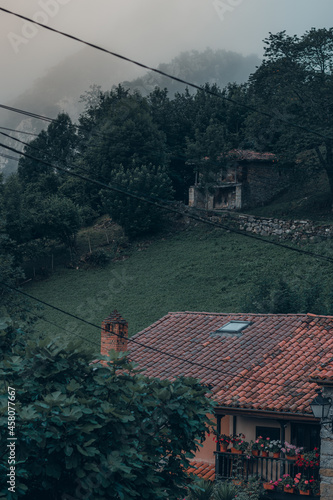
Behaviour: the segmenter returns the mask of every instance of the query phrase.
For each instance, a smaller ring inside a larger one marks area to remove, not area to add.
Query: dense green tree
[[[3,190],[3,221],[5,225],[5,230],[8,235],[19,244],[32,238],[31,211],[33,207],[27,205],[22,184],[17,174],[12,174],[5,182]]]
[[[62,113],[44,130],[24,148],[24,152],[34,157],[50,163],[55,166],[70,167],[73,163],[77,154],[78,137],[76,133],[76,128],[67,114]],[[45,196],[51,194],[56,194],[59,187],[63,181],[63,175],[59,171],[33,159],[22,156],[19,162],[18,172],[19,178],[24,188],[32,192],[40,192]]]
[[[204,89],[217,95],[212,95],[204,91],[198,91],[194,97],[195,119],[194,123],[195,127],[193,138],[188,137],[186,153],[189,162],[193,164],[196,172],[201,174],[201,183],[206,184],[215,178],[215,173],[220,172],[225,162],[225,156],[230,150],[241,145],[245,137],[245,124],[248,111],[232,102],[244,103],[246,96],[246,85],[239,86],[235,84],[231,84],[222,90],[215,86],[206,85]]]
[[[317,165],[326,171],[331,191],[333,194],[333,139],[332,135],[333,121],[333,28],[327,29],[317,29],[313,28],[301,36],[288,36],[285,31],[274,34],[270,33],[269,37],[265,39],[265,50],[263,63],[250,78],[250,87],[253,103],[258,109],[268,112],[272,117],[264,116],[254,112],[249,120],[249,135],[255,144],[263,149],[269,149],[279,154],[280,160],[288,164],[296,159],[297,154],[309,150],[313,150],[317,158]],[[306,129],[296,128],[282,122],[291,122]],[[316,131],[319,135],[314,134],[311,130]]]
[[[76,235],[81,225],[81,219],[79,209],[70,199],[64,198],[54,195],[42,200],[41,202],[40,209],[39,221],[36,221],[36,235],[42,238],[53,239],[57,239],[58,240],[69,248],[75,249]]]
[[[165,212],[161,209],[145,202],[121,193],[106,191],[103,191],[103,198],[105,210],[109,213],[113,220],[122,226],[128,236],[134,237],[139,235],[156,231],[163,223]],[[152,201],[162,202],[172,200],[173,193],[171,183],[165,168],[150,165],[137,167],[126,171],[122,166],[113,175],[113,182],[116,187],[143,197],[147,197]]]
[[[27,311],[23,311],[22,308],[23,301],[21,297],[15,293],[12,289],[7,287],[17,287],[24,278],[24,272],[17,263],[17,259],[13,254],[13,246],[11,241],[6,234],[0,234],[0,329],[12,323],[12,319],[21,319],[25,317]]]
[[[166,136],[167,151],[169,156],[168,174],[171,178],[175,194],[175,198],[180,201],[187,202],[189,186],[193,184],[194,180],[193,166],[185,161],[187,158],[185,154],[187,137],[192,137],[194,132],[194,124],[195,120],[193,104],[193,97],[187,89],[182,93],[176,93],[170,100],[167,90],[156,87],[147,98],[150,108],[153,120]]]
[[[7,476],[8,464],[6,459],[1,464],[0,490],[3,498],[14,499],[18,496],[32,500],[70,500],[81,497],[88,500],[173,499],[183,498],[189,481],[186,471],[191,458],[207,428],[207,414],[212,411],[212,403],[205,396],[207,389],[191,378],[179,378],[173,381],[148,378],[131,364],[123,354],[112,354],[107,365],[90,364],[91,358],[73,345],[58,345],[54,339],[32,340],[23,332],[12,329],[0,330],[0,371],[4,381],[1,385],[0,439],[1,457],[8,456],[7,439],[9,429],[20,437],[16,449],[16,489],[14,494],[8,491]],[[16,428],[8,424],[7,413],[8,397],[12,398],[15,393]]]
[[[154,122],[146,99],[137,93],[131,94],[119,85],[117,89],[99,96],[99,107],[95,103],[89,107],[80,119],[82,135],[85,140],[84,154],[78,165],[86,169],[90,177],[108,184],[113,178],[114,173],[122,166],[126,172],[144,164],[152,163],[166,166],[168,162],[165,141],[165,135]],[[98,187],[86,183],[85,191],[91,202],[93,208],[98,208],[100,203]]]

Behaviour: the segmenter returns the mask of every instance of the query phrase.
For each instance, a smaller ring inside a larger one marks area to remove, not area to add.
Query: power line
[[[152,351],[188,364],[213,371],[215,373],[220,373],[224,375],[231,375],[232,377],[244,379],[253,382],[260,383],[260,382],[277,387],[284,387],[279,384],[272,382],[265,382],[264,380],[256,379],[225,370],[221,370],[214,367],[214,368],[208,366],[200,363],[184,359],[176,355],[142,343],[130,337],[128,341]],[[35,297],[25,292],[0,281],[0,285],[2,285],[33,300],[38,302],[43,305],[53,309],[97,329],[100,331],[103,330],[101,327],[60,308]],[[55,325],[69,333],[73,334],[73,333],[55,324]],[[112,333],[117,337],[122,338],[120,334]],[[78,337],[82,338],[84,337],[80,336]],[[93,344],[93,341],[89,342]],[[106,328],[104,331],[107,332]]]
[[[42,116],[29,111],[18,108],[11,107],[10,111],[25,115],[30,116],[36,119],[44,120],[48,120],[52,123],[56,123],[57,119]],[[102,137],[108,140],[109,134],[93,130],[89,128],[82,125],[73,124],[79,131],[83,130],[88,132],[93,136]],[[179,153],[176,155],[168,152],[165,154],[170,155],[170,160],[178,160],[185,161],[188,157],[184,154]],[[278,165],[278,163],[273,163],[275,164],[270,165],[270,168],[274,168],[290,170],[290,167]],[[185,162],[188,164],[200,164],[204,165],[203,160],[196,162],[194,160],[190,160]],[[209,160],[212,165],[221,167],[221,162]],[[0,127],[0,129],[8,130],[12,130],[5,127]],[[162,154],[158,151],[155,151],[155,155]],[[34,134],[28,133],[31,135],[36,135],[37,137],[41,134]],[[152,151],[151,148],[142,148],[147,150]],[[262,165],[254,167],[257,168],[262,168]],[[8,135],[9,139],[14,139],[13,137]],[[0,108],[5,106],[0,104]]]
[[[57,119],[56,118],[52,118],[32,112],[19,108],[11,107],[1,104],[0,103],[0,108],[3,108],[9,111],[13,112],[39,120],[46,121],[50,123],[57,123]],[[93,135],[103,137],[107,137],[107,135],[100,132],[91,130],[87,127],[85,127],[81,125],[73,124],[73,126],[79,130],[84,130],[92,134]],[[35,134],[29,133],[29,135],[34,135],[39,136],[39,134]],[[7,128],[4,127],[0,127],[0,128],[5,129]],[[6,129],[8,130],[12,130],[13,129]],[[12,131],[19,132],[14,130]]]
[[[14,161],[19,161],[19,158],[4,154],[0,153],[0,157],[2,157],[7,159],[16,160]]]
[[[1,143],[0,145],[4,148],[50,167],[61,171],[71,176],[76,177],[84,181],[89,182],[105,189],[125,195],[172,213],[190,218],[199,222],[228,231],[275,246],[287,249],[295,252],[324,260],[333,263],[333,258],[320,254],[297,248],[278,242],[270,240],[267,240],[259,236],[238,230],[210,220],[200,217],[189,211],[183,211],[148,199],[120,188],[108,185],[102,182],[83,176],[79,173],[70,171],[65,168],[58,165],[54,165],[47,161],[35,157],[27,153],[21,152],[14,148]]]
[[[79,165],[73,165],[69,164],[65,161],[58,157],[52,154],[53,155],[48,155],[52,158],[58,161],[59,161],[68,168],[73,168],[84,172],[90,174],[89,170]],[[20,143],[40,153],[41,149],[34,146],[30,143],[28,143],[17,138],[12,137],[8,134],[0,131],[0,135],[2,135]],[[171,203],[174,201],[170,200],[166,200],[159,198],[151,196],[148,198],[151,200],[157,200],[161,201],[161,200],[166,203]],[[121,187],[122,187],[121,184],[114,182],[111,178],[110,183],[111,181],[113,185],[117,185]],[[9,157],[16,160],[17,161],[21,160],[13,157]],[[20,155],[26,156],[22,151]],[[36,161],[40,162],[41,160],[36,158]],[[67,169],[66,172],[70,172]],[[0,156],[2,156],[1,153]]]
[[[207,93],[248,110],[270,118],[273,118],[292,127],[300,129],[318,136],[324,139],[332,141],[333,139],[319,132],[286,120],[277,115],[273,115],[265,111],[259,110],[252,106],[238,102],[233,99],[214,92],[206,88],[172,75],[153,67],[151,67],[140,62],[114,52],[65,32],[58,30],[27,17],[4,8],[0,7],[1,11],[37,25],[52,32],[56,33],[93,48],[138,66],[184,84],[191,87]]]
[[[28,132],[13,129],[6,127],[4,127],[0,126],[0,127],[1,130],[5,130],[13,132],[19,134],[23,134],[37,137],[39,134]]]
[[[73,332],[49,320],[44,317],[33,312],[33,315],[43,321],[63,331],[72,335],[73,335]],[[96,342],[93,341],[76,333],[74,335],[79,338],[95,346],[96,348]],[[27,309],[21,307],[21,310],[31,314],[31,311]]]
[[[6,110],[17,113],[25,115],[30,117],[49,122],[50,123],[54,121],[54,119],[38,114],[30,112],[9,106],[8,106],[1,104],[0,103],[0,108],[6,109]],[[0,9],[1,11],[1,6]]]

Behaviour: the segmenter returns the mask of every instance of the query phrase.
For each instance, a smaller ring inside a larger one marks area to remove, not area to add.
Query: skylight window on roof
[[[217,330],[216,333],[220,333],[237,334],[241,333],[248,326],[252,324],[252,323],[248,321],[231,321]]]

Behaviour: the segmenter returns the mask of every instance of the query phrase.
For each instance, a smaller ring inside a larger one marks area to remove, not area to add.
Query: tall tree
[[[117,89],[99,96],[99,107],[95,103],[88,108],[80,120],[82,127],[82,133],[85,138],[86,142],[83,158],[80,165],[87,169],[91,177],[102,182],[109,183],[112,179],[112,175],[122,166],[127,172],[139,166],[151,163],[166,166],[168,162],[164,134],[153,121],[147,100],[137,93],[131,94],[120,85]],[[90,197],[94,208],[100,204],[99,189],[91,185],[86,185],[86,193]]]
[[[47,129],[40,132],[37,138],[33,140],[25,147],[24,152],[35,158],[48,162],[56,166],[64,166],[73,164],[77,151],[78,138],[76,132],[76,128],[72,123],[70,118],[67,114],[63,113],[58,115],[57,119],[50,124]],[[35,160],[22,156],[19,162],[18,174],[24,188],[28,188],[29,192],[40,192],[44,195],[56,194],[59,187],[63,181],[63,175],[57,170]]]
[[[327,29],[317,29],[313,28],[301,36],[288,36],[285,31],[274,34],[270,33],[269,37],[265,39],[265,50],[263,63],[250,78],[250,87],[254,105],[259,109],[271,113],[272,118],[255,113],[251,116],[250,125],[254,139],[260,139],[261,147],[268,147],[275,152],[279,153],[280,158],[287,163],[295,159],[298,153],[313,149],[316,155],[318,165],[326,171],[333,200],[333,95],[333,28]],[[290,126],[282,121],[292,122],[300,128]]]
[[[134,237],[142,234],[151,233],[158,230],[164,221],[165,213],[162,209],[135,198],[126,195],[121,193],[106,191],[103,191],[103,203],[106,210],[110,215],[114,221],[121,225],[129,237]],[[152,201],[163,202],[172,200],[173,192],[170,179],[165,168],[150,165],[137,167],[132,170],[126,170],[121,166],[112,174],[113,182],[117,187],[135,194],[141,197],[147,197]]]
[[[201,174],[201,183],[205,185],[216,182],[216,178],[215,174],[222,169],[224,162],[224,158],[230,149],[237,147],[244,141],[245,135],[245,125],[248,111],[240,106],[235,105],[232,101],[242,103],[245,101],[247,89],[246,85],[241,85],[231,84],[221,90],[215,85],[211,86],[206,84],[202,91],[198,91],[194,98],[194,124],[195,130],[192,138],[188,137],[186,153],[189,162],[193,164],[196,172]],[[212,95],[204,90],[215,93],[216,95]]]

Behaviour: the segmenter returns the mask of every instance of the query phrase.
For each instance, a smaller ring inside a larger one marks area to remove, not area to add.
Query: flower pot
[[[292,456],[286,455],[286,458],[289,460],[296,460],[297,457],[296,456]]]
[[[303,490],[299,490],[300,495],[309,496],[310,496],[310,490],[305,491]]]
[[[252,450],[252,455],[255,456],[259,456],[260,454],[260,450]]]
[[[273,454],[273,458],[279,458],[280,456],[280,452],[274,452]]]
[[[285,485],[284,488],[284,492],[292,494],[294,493],[294,488],[287,488]]]
[[[226,452],[228,448],[228,444],[226,443],[221,443],[220,445],[220,449],[222,452]]]
[[[263,488],[266,490],[274,490],[274,485],[270,483],[263,483]]]
[[[231,449],[231,453],[236,454],[241,454],[243,453],[242,450],[238,450],[232,447]]]
[[[262,457],[268,457],[269,456],[269,452],[267,451],[262,451]]]

